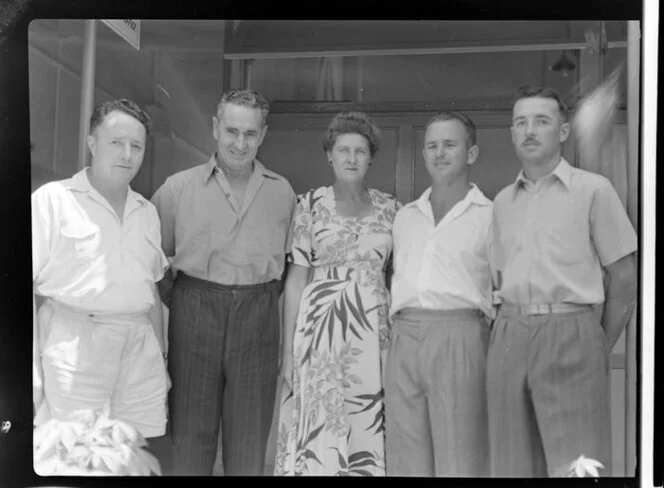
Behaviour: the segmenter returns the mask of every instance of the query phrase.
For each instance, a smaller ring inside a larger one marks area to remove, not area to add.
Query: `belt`
[[[480,318],[483,314],[479,309],[465,308],[461,308],[444,310],[424,309],[407,307],[398,311],[394,316],[405,320],[426,321],[432,321],[449,318],[451,319],[458,318]]]
[[[187,287],[203,289],[214,289],[222,291],[270,291],[273,289],[280,289],[281,285],[281,280],[273,280],[265,283],[245,285],[227,285],[214,282],[191,276],[179,271],[177,274],[176,283]]]
[[[500,305],[500,310],[517,313],[521,315],[542,315],[592,310],[592,305],[573,304],[565,303],[541,304],[526,304],[504,303]]]
[[[118,321],[133,322],[137,320],[149,320],[149,311],[143,312],[107,312],[109,311],[102,312],[83,309],[62,303],[51,298],[47,298],[45,304],[54,309],[78,316],[85,316],[89,318],[104,320],[113,320]]]

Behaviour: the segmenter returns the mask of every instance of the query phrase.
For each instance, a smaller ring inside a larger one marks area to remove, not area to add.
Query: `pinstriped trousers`
[[[502,477],[535,477],[560,476],[561,468],[583,455],[600,461],[606,468],[599,473],[603,476],[611,476],[611,428],[610,415],[609,354],[607,338],[594,311],[589,307],[587,311],[544,315],[526,316],[501,310],[493,326],[487,362],[487,393],[489,412],[491,475]]]
[[[216,456],[220,419],[222,426],[222,456],[225,475],[263,475],[266,449],[273,414],[276,388],[279,339],[279,305],[280,282],[276,281],[259,285],[237,286],[224,286],[179,274],[173,290],[169,322],[169,368],[172,384],[169,399],[170,418],[169,427],[173,448],[173,474],[178,475],[212,475]]]
[[[394,316],[385,374],[386,466],[388,476],[482,477],[488,475],[488,449],[486,387],[486,359],[489,337],[489,328],[480,311],[471,309],[435,310],[405,309]]]

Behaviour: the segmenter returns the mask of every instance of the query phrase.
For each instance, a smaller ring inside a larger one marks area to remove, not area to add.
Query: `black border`
[[[496,20],[565,19],[642,20],[643,5],[633,0],[604,1],[594,0],[584,2],[563,0],[547,4],[531,1],[502,2],[482,0],[440,0],[397,2],[370,0],[350,2],[343,0],[332,2],[258,2],[221,0],[214,2],[199,0],[171,3],[144,0],[100,2],[81,0],[3,0],[0,4],[0,194],[3,200],[0,206],[0,227],[3,231],[3,257],[0,269],[0,419],[11,418],[14,426],[9,434],[0,435],[0,486],[147,486],[174,480],[151,478],[40,478],[32,472],[32,427],[31,355],[30,248],[30,202],[30,145],[27,37],[29,22],[37,18],[139,18],[176,19],[180,18],[275,19],[372,19],[376,20],[461,19]],[[635,478],[602,479],[597,482],[587,479],[544,480],[526,479],[451,479],[439,480],[418,478],[414,483],[443,483],[447,486],[638,486]],[[664,448],[661,433],[662,419],[655,415],[656,433],[653,456],[655,485],[661,485]],[[661,408],[663,386],[661,371],[657,368],[655,382],[656,404]],[[227,483],[231,478],[219,479],[211,478],[195,478],[196,484]],[[640,361],[637,391],[641,389],[640,377],[643,373]],[[640,436],[637,436],[637,453],[640,458]],[[267,478],[268,483],[285,481],[277,478]],[[659,345],[664,334],[655,334]],[[328,479],[306,481],[328,483]],[[639,247],[643,244],[641,227]],[[663,315],[664,311],[658,311],[656,319]],[[639,408],[637,426],[641,421]],[[641,217],[644,204],[641,197]]]

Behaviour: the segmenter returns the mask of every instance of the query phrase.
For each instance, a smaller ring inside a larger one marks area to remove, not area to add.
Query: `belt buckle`
[[[532,314],[535,315],[540,315],[551,314],[553,313],[553,309],[552,304],[548,303],[546,304],[537,304],[532,306],[533,309]]]

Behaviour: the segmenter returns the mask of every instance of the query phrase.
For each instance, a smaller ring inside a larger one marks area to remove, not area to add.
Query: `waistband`
[[[146,321],[149,322],[149,312],[117,313],[119,312],[97,312],[83,309],[65,304],[52,299],[53,298],[47,298],[44,303],[44,306],[48,306],[57,311],[66,313],[80,317],[86,317],[91,319],[95,319],[112,322],[123,322],[134,323],[142,321]]]
[[[214,289],[214,290],[230,292],[237,291],[268,291],[279,290],[281,287],[281,280],[273,280],[265,283],[246,285],[226,285],[198,278],[190,276],[182,272],[178,272],[177,277],[175,281],[177,285],[191,288],[206,289]]]
[[[545,304],[526,304],[504,303],[500,305],[499,311],[515,313],[521,315],[545,315],[593,310],[593,306],[591,305],[561,303]]]
[[[479,318],[481,318],[483,314],[479,309],[467,308],[463,308],[443,310],[412,308],[408,307],[398,311],[394,316],[394,318],[416,321],[433,321],[441,319]]]
[[[385,285],[384,274],[381,270],[376,270],[370,266],[366,267],[354,266],[322,266],[313,268],[312,281],[333,279],[338,280],[348,280],[355,281],[363,285]]]

